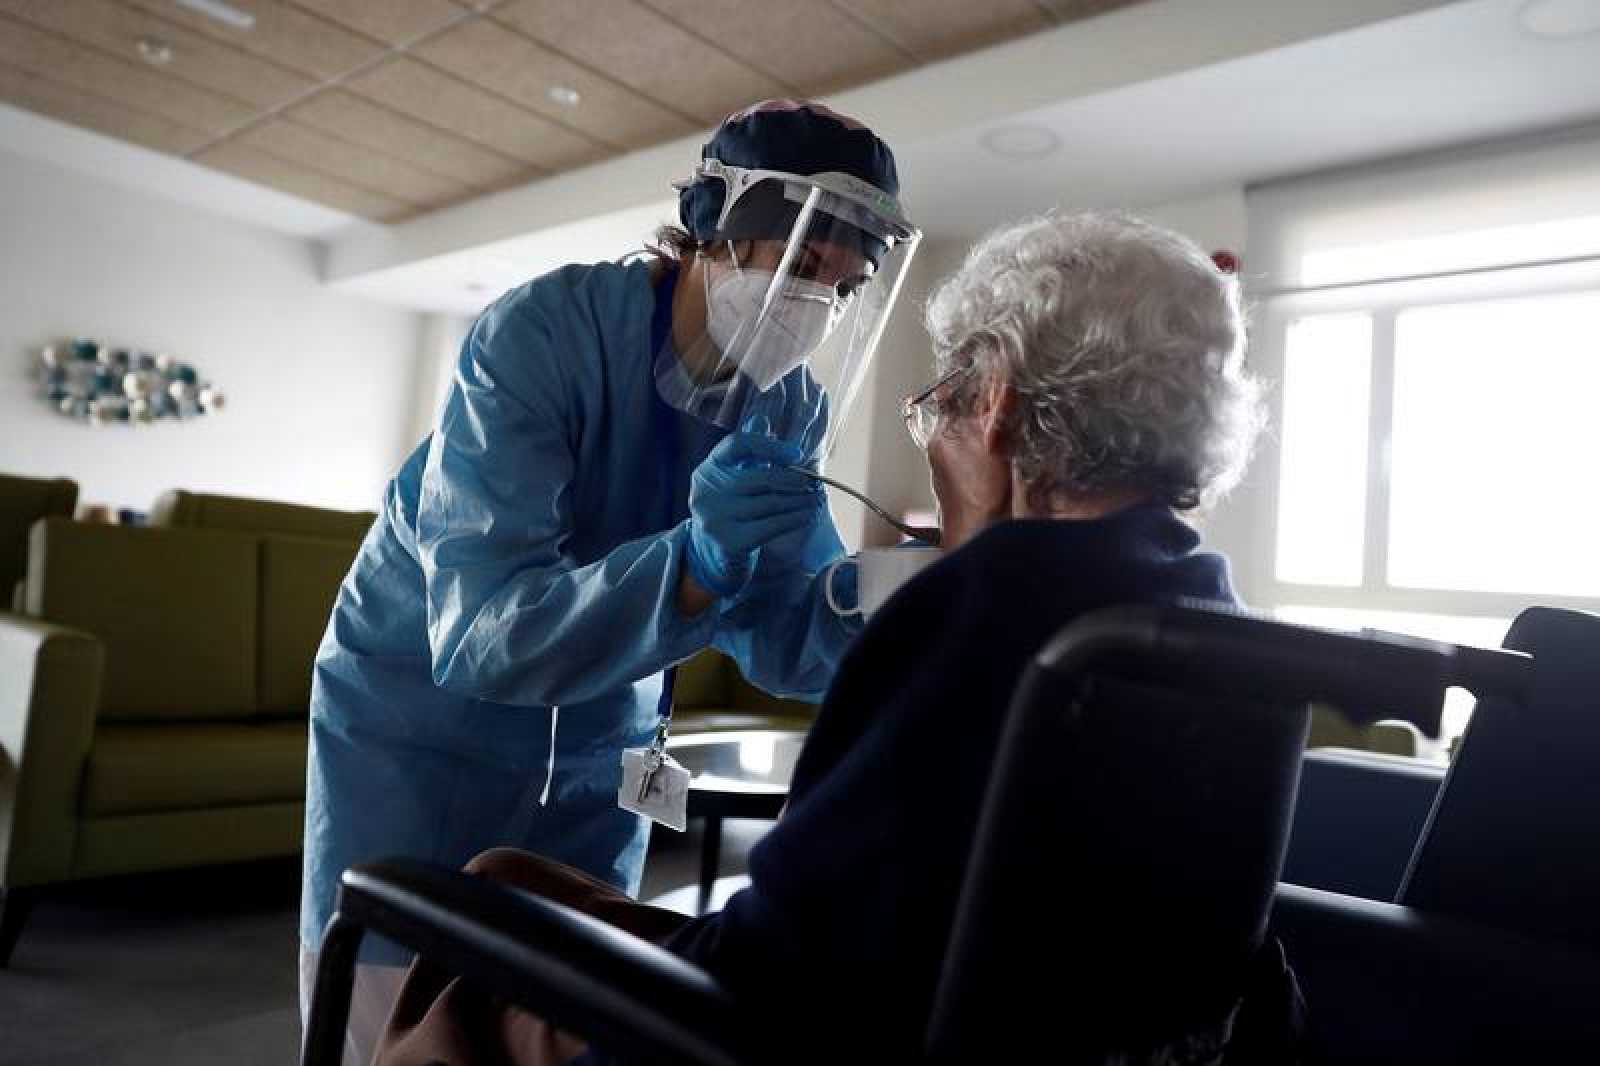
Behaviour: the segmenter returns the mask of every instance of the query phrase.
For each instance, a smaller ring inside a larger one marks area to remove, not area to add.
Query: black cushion
[[[1600,617],[1575,611],[1531,607],[1514,621],[1504,646],[1533,654],[1532,686],[1521,701],[1481,700],[1464,736],[1400,900],[1421,909],[1600,950],[1600,708]]]
[[[1300,885],[1387,902],[1395,901],[1413,851],[1445,775],[1445,767],[1413,759],[1340,749],[1308,751],[1303,760],[1293,822],[1282,879]]]
[[[1410,908],[1282,884],[1274,902],[1271,930],[1281,939],[1298,976],[1309,1007],[1307,1038],[1313,1061],[1329,1063],[1559,1063],[1593,1061],[1600,1039],[1600,957],[1576,948],[1423,913]]]

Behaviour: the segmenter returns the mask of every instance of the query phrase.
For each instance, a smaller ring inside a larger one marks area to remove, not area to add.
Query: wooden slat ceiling
[[[0,101],[215,168],[367,218],[394,222],[493,191],[710,127],[731,111],[765,97],[824,94],[1133,2],[1129,0],[228,0],[256,20],[244,31],[168,0],[0,0]],[[141,42],[170,49],[170,61],[154,64],[141,55]],[[577,90],[577,106],[561,103],[554,88]]]

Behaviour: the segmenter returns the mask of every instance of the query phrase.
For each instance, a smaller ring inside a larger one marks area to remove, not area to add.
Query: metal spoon
[[[846,493],[859,501],[880,518],[909,537],[934,545],[938,545],[942,542],[940,532],[937,528],[913,526],[899,520],[863,493],[845,484],[799,465],[790,465],[789,469],[794,470],[826,485]]]

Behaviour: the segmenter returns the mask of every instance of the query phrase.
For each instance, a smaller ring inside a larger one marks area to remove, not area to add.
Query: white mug
[[[919,544],[896,547],[862,549],[859,553],[836,560],[824,572],[824,590],[829,607],[837,614],[846,617],[856,615],[870,616],[902,585],[917,573],[942,557],[943,553],[937,546]],[[835,598],[833,586],[833,572],[844,564],[857,566],[857,606],[848,609],[840,605]]]

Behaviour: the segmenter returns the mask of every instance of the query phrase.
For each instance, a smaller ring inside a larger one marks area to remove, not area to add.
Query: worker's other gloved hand
[[[750,578],[757,549],[774,540],[809,527],[815,522],[822,487],[805,475],[787,467],[800,462],[804,454],[798,444],[772,439],[754,425],[723,439],[693,473],[689,495],[690,521],[685,560],[692,578],[706,590],[723,598],[736,594]]]

